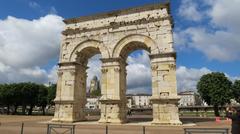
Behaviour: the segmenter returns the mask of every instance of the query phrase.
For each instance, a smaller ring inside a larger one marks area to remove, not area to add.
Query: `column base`
[[[157,120],[151,122],[152,125],[172,125],[177,126],[182,125],[182,122],[178,120],[166,121],[158,121],[160,120],[156,121]]]
[[[122,101],[118,100],[100,100],[101,102],[101,117],[99,121],[97,122],[101,123],[105,123],[118,124],[122,124],[126,122],[126,113],[124,105],[126,103],[122,103]]]
[[[153,107],[153,119],[152,124],[155,125],[182,125],[182,123],[179,119],[178,111],[178,107],[177,106],[179,98],[177,97],[167,97],[165,98],[154,98],[152,99]]]
[[[84,116],[84,118],[73,119],[61,118],[54,118],[50,121],[52,122],[61,123],[72,123],[77,122],[86,121],[87,120]]]
[[[57,102],[55,105],[55,111],[53,119],[51,120],[52,122],[69,123],[77,122],[82,121],[86,121],[85,114],[83,110],[83,109],[79,103],[71,102],[70,103],[65,101],[66,102],[62,101],[64,102]]]
[[[125,120],[115,119],[100,119],[98,122],[98,123],[105,124],[111,123],[112,124],[123,124],[127,122]]]

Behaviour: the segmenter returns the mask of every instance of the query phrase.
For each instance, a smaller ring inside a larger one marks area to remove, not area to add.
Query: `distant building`
[[[137,94],[135,95],[127,95],[128,104],[127,102],[128,109],[129,108],[150,108],[151,106],[150,99],[151,95],[147,94]]]
[[[133,106],[133,100],[132,96],[128,95],[127,96],[127,106],[128,108],[132,108]]]
[[[100,83],[97,77],[98,76],[94,76],[90,83],[89,92],[87,93],[87,97],[96,97],[101,96],[101,91],[100,86],[99,82]]]
[[[87,102],[85,106],[87,109],[99,109],[100,106],[98,105],[100,104],[99,101],[99,97],[96,97],[92,98],[87,98]]]
[[[99,88],[99,81],[97,77],[98,76],[94,76],[91,81],[90,83],[90,87],[89,91],[90,93],[94,91],[94,90],[98,90]]]
[[[190,106],[203,105],[202,100],[201,102],[200,96],[193,91],[185,91],[178,93],[178,94],[181,98],[179,102],[179,106]]]

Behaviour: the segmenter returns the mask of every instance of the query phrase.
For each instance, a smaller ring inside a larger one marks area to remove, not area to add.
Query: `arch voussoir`
[[[121,53],[124,48],[125,47],[129,45],[134,42],[134,43],[138,43],[144,45],[144,46],[147,51],[148,51],[149,49],[150,53],[154,53],[154,54],[158,52],[159,52],[158,46],[157,45],[154,40],[153,40],[149,37],[145,35],[135,34],[131,35],[129,35],[123,38],[119,41],[118,42],[115,46],[113,50],[112,57],[120,57],[121,55]],[[143,47],[138,47],[140,46],[136,45],[136,47],[132,49],[144,49]]]
[[[84,41],[78,44],[72,51],[70,55],[69,62],[74,62],[76,60],[77,56],[77,54],[82,52],[84,49],[91,48],[98,50],[99,50],[99,53],[103,56],[101,57],[108,58],[109,58],[109,53],[108,49],[101,41],[93,40],[88,40]]]

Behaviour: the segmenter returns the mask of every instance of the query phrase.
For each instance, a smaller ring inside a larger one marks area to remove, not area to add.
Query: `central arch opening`
[[[134,42],[136,41],[126,44],[122,49],[120,55],[124,60],[127,64],[125,67],[127,71],[126,76],[126,95],[125,93],[127,100],[127,119],[129,122],[144,121],[151,121],[152,119],[152,108],[151,104],[150,99],[152,92],[152,87],[151,83],[152,83],[151,75],[150,60],[149,56],[150,52],[150,48],[145,44],[141,42]]]
[[[151,121],[152,119],[152,109],[151,111],[152,106],[150,101],[152,84],[151,86],[151,70],[150,65],[149,52],[148,52],[144,50],[136,50],[132,52],[128,55],[127,62],[128,65],[126,66],[127,72],[127,77],[126,75],[127,81],[127,88],[126,92],[127,102],[127,106],[128,110],[127,115],[128,121],[132,122],[141,121]]]

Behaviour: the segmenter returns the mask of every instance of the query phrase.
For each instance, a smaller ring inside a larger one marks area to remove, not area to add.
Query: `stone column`
[[[84,110],[86,102],[86,66],[79,64],[75,62],[70,62],[72,63],[59,63],[60,67],[58,71],[58,78],[56,96],[55,101],[54,99],[55,105],[55,110],[54,117],[51,121],[58,122],[73,122],[85,120]]]
[[[180,120],[179,121],[178,108],[178,102],[180,98],[181,97],[177,96],[176,77],[176,61],[175,63],[176,57],[176,53],[172,52],[168,53],[164,53],[155,55],[150,55],[151,60],[152,74],[152,95],[151,100],[153,107],[153,119],[152,124],[173,125],[178,125],[182,124]]]
[[[101,117],[99,121],[99,123],[122,123],[126,122],[126,95],[125,97],[126,91],[126,80],[125,75],[126,77],[125,63],[122,59],[118,58],[112,58],[108,59],[102,59],[102,73],[101,90],[102,96],[100,99]]]

